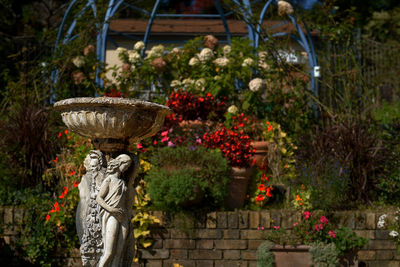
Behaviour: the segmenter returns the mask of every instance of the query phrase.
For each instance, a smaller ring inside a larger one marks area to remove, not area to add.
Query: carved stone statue
[[[106,177],[103,182],[96,200],[101,207],[104,250],[99,265],[100,267],[107,266],[121,266],[121,254],[124,250],[126,240],[128,235],[130,218],[128,210],[131,208],[127,202],[129,193],[129,187],[133,187],[129,181],[125,181],[121,176],[130,166],[132,162],[131,158],[125,154],[121,154],[115,159],[110,161],[107,168]]]
[[[83,176],[79,186],[80,201],[77,208],[76,221],[78,235],[81,245],[80,249],[82,257],[83,266],[95,266],[99,260],[102,253],[103,245],[101,236],[102,234],[100,214],[100,207],[96,201],[96,198],[100,188],[100,186],[104,178],[104,167],[105,160],[102,152],[95,150],[91,150],[85,159],[84,164],[87,173]]]

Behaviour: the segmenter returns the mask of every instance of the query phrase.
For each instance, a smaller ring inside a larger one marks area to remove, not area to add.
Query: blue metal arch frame
[[[149,22],[146,29],[143,41],[147,47],[153,23],[157,17],[190,17],[211,18],[220,17],[226,32],[228,42],[230,43],[231,39],[229,28],[225,17],[233,13],[231,12],[224,13],[221,4],[219,0],[214,0],[216,8],[219,14],[157,14],[162,0],[156,0],[151,13],[143,9],[137,7],[122,0],[110,0],[103,21],[101,25],[97,24],[98,31],[97,38],[97,46],[96,51],[98,60],[104,63],[107,44],[110,21],[122,4],[127,7],[149,16]],[[303,30],[299,25],[293,15],[289,15],[289,21],[285,21],[272,27],[276,27],[290,22],[294,25],[299,36],[282,32],[273,34],[272,37],[285,36],[289,36],[293,39],[298,42],[308,55],[308,62],[310,69],[311,84],[313,93],[316,94],[318,89],[318,85],[314,75],[314,68],[317,64],[316,54],[314,48],[310,33],[305,23],[303,22],[306,34],[304,34]],[[56,53],[60,43],[65,44],[78,37],[79,33],[72,35],[78,19],[90,8],[92,9],[94,18],[98,15],[95,0],[81,0],[87,2],[83,9],[78,12],[74,17],[65,34],[63,35],[67,20],[74,7],[78,0],[72,0],[67,9],[62,20],[57,36],[56,44],[53,52]],[[265,4],[260,14],[256,28],[251,22],[252,12],[250,0],[242,0],[242,3],[238,0],[234,0],[239,10],[243,14],[243,18],[247,25],[248,31],[248,37],[251,41],[253,46],[257,48],[260,43],[260,33],[263,20],[270,5],[278,0],[268,0]],[[57,71],[52,73],[53,82],[57,82]],[[97,74],[96,82],[99,86],[103,85],[99,76]],[[119,32],[120,34],[128,37],[130,36]],[[110,38],[114,45],[118,44]],[[142,55],[144,57],[144,50]]]

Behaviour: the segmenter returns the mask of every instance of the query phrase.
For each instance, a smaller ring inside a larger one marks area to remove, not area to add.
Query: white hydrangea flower
[[[141,56],[137,51],[133,50],[128,52],[129,61],[132,63],[134,63],[140,60],[141,58]]]
[[[196,80],[195,85],[196,87],[201,89],[204,90],[204,87],[206,83],[206,80],[203,78],[199,78],[201,79]]]
[[[194,81],[192,79],[188,78],[186,80],[185,78],[182,82],[182,84],[186,85],[190,85],[194,83]]]
[[[181,86],[181,82],[178,80],[173,80],[172,82],[171,80],[170,86],[173,87],[177,87]]]
[[[224,57],[220,58],[218,58],[213,61],[214,64],[220,67],[224,67],[228,65],[229,63],[229,59],[228,59]]]
[[[269,54],[265,51],[260,51],[258,54],[259,60],[261,61],[265,61],[267,59],[268,55]]]
[[[231,50],[231,46],[229,45],[225,45],[223,48],[223,52],[224,56],[226,56],[230,54]]]
[[[159,44],[161,45],[153,46],[151,50],[152,51],[154,51],[156,53],[163,53],[165,49],[163,45]]]
[[[189,65],[191,66],[195,66],[200,64],[200,62],[198,58],[196,57],[192,57],[189,61]]]
[[[265,84],[263,79],[259,78],[256,78],[252,80],[249,83],[249,87],[252,92],[256,92],[263,88],[264,84]]]
[[[280,0],[277,4],[278,6],[278,13],[280,16],[289,15],[293,13],[294,11],[293,6],[288,2]]]
[[[258,66],[260,69],[263,69],[267,71],[270,70],[270,65],[267,63],[263,61],[259,61]]]
[[[213,51],[209,48],[204,48],[200,53],[198,56],[198,57],[201,62],[205,62],[211,59],[214,55]]]
[[[389,233],[389,236],[393,237],[397,237],[399,234],[397,231],[393,230]]]
[[[82,56],[76,56],[78,57],[74,57],[72,60],[72,62],[75,66],[79,68],[83,66],[84,62],[84,57]]]
[[[116,50],[118,54],[124,53],[127,52],[127,49],[123,47],[118,47]]]
[[[138,51],[142,51],[140,50],[144,49],[145,45],[143,41],[140,41],[136,42],[134,46],[134,50]]]
[[[238,109],[235,105],[231,105],[228,109],[228,111],[227,109],[228,113],[235,114],[237,114],[238,110]]]
[[[158,46],[153,46],[150,51],[146,51],[147,57],[145,58],[153,58],[162,57],[163,53],[165,49],[163,45],[156,45]]]
[[[171,52],[172,53],[179,53],[181,49],[178,47],[176,47],[172,49]]]
[[[377,227],[379,228],[383,228],[385,225],[385,221],[387,217],[387,216],[388,215],[384,214],[380,216],[378,220]]]
[[[218,75],[214,76],[213,80],[214,79],[216,81],[221,79],[221,76]]]
[[[248,67],[253,66],[254,62],[255,61],[251,58],[248,58],[244,59],[244,60],[242,64],[242,67]]]

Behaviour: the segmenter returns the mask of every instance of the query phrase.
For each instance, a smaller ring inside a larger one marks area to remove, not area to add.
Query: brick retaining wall
[[[215,212],[204,215],[200,215],[195,220],[185,219],[179,220],[179,224],[184,226],[177,227],[178,222],[159,212],[154,213],[161,221],[163,226],[152,229],[154,243],[149,249],[139,249],[140,263],[135,263],[131,266],[161,267],[170,266],[177,262],[185,267],[206,267],[210,266],[219,267],[227,266],[231,267],[238,266],[256,266],[256,249],[264,240],[265,232],[272,230],[273,226],[280,226],[290,230],[294,222],[299,220],[300,214],[292,211],[276,210],[256,211]],[[369,242],[358,254],[360,266],[377,267],[400,267],[400,253],[396,251],[396,247],[393,241],[389,239],[388,230],[377,229],[376,225],[379,217],[382,213],[364,212],[336,212],[328,217],[343,226],[350,227],[360,236],[370,238]],[[2,207],[0,211],[0,217],[2,225],[6,224],[13,225],[22,221],[24,210],[10,207]],[[10,242],[18,233],[15,228],[9,228],[3,233],[3,237],[6,242]],[[76,259],[70,259],[71,266],[77,266]],[[257,227],[264,227],[264,230],[258,230]]]

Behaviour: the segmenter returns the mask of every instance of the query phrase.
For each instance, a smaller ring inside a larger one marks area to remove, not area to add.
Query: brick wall
[[[294,222],[298,221],[300,214],[292,211],[278,210],[258,211],[213,212],[205,215],[197,215],[195,220],[184,218],[172,219],[168,216],[159,212],[153,213],[162,221],[162,226],[152,229],[154,244],[149,248],[139,250],[140,263],[135,263],[131,266],[161,267],[172,266],[176,262],[186,267],[205,267],[209,266],[220,267],[227,266],[231,267],[238,266],[256,266],[256,249],[264,240],[264,236],[267,231],[272,231],[274,224],[291,230]],[[388,230],[377,229],[377,220],[382,213],[366,212],[336,212],[328,217],[344,226],[352,228],[360,236],[370,238],[369,243],[363,249],[358,252],[359,266],[380,267],[390,266],[391,267],[400,266],[400,253],[396,251],[395,243],[389,239]],[[0,222],[3,229],[2,237],[8,244],[18,233],[18,227],[3,227],[7,225],[17,225],[22,222],[24,212],[21,208],[7,207],[0,207]],[[69,259],[69,266],[79,266],[79,259]],[[264,230],[258,230],[257,227],[264,227]]]

